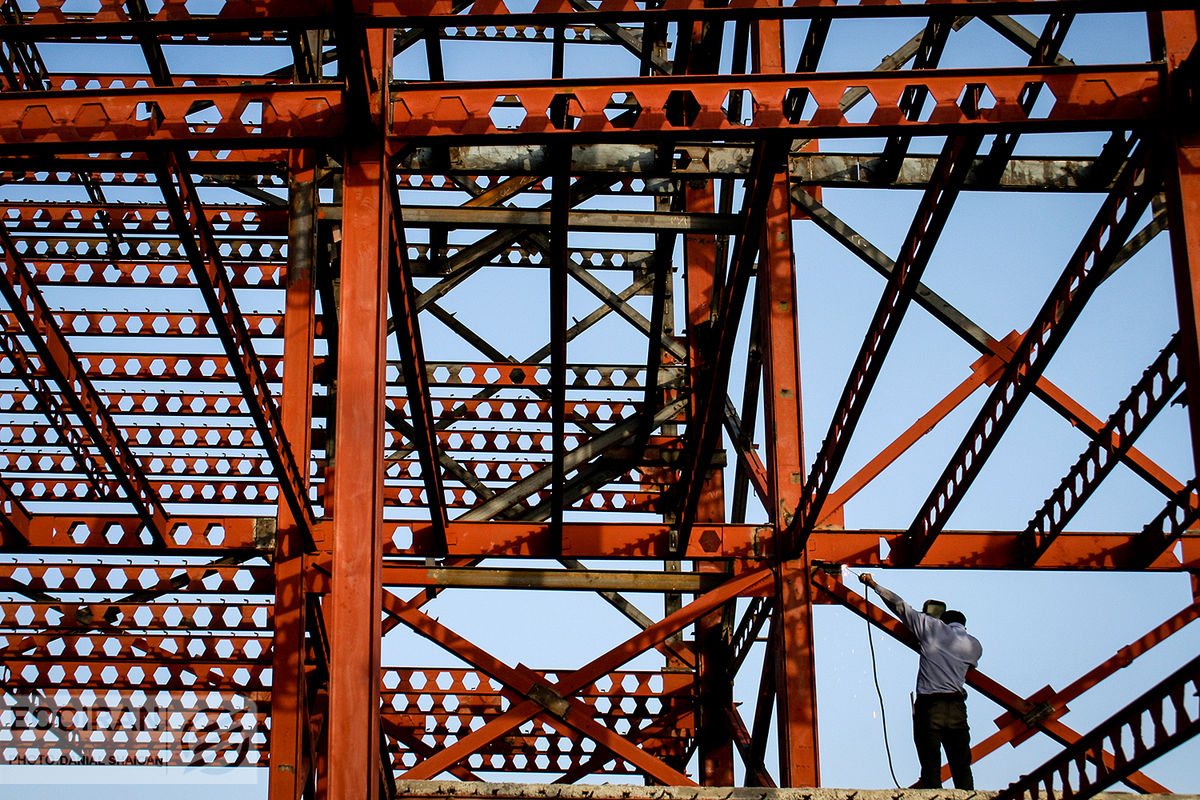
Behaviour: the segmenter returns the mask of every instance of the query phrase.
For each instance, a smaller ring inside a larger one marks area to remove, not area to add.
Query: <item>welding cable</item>
[[[872,626],[869,614],[863,614],[866,622],[873,677],[879,704],[884,744],[890,774],[896,788],[901,788],[895,773],[888,735],[886,720],[886,713],[878,675],[876,655],[873,640]],[[845,571],[856,576],[860,575],[854,572],[847,567],[842,567]],[[870,606],[869,598],[864,594],[864,598]],[[864,585],[869,593],[871,587]]]
[[[889,742],[883,696],[880,688],[872,630],[871,622],[868,616],[866,622],[874,682],[879,702],[883,737],[886,755],[891,776],[896,788],[901,788],[895,773]]]

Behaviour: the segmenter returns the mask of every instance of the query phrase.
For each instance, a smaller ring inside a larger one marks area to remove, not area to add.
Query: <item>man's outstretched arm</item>
[[[863,573],[859,576],[861,582],[875,591],[891,611],[913,632],[918,634],[928,625],[930,618],[913,608],[897,594],[878,584],[870,573]]]

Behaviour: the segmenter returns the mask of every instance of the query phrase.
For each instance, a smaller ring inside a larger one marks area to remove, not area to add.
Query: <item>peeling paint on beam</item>
[[[743,176],[748,172],[752,147],[682,145],[671,150],[668,164],[661,148],[649,145],[591,144],[572,148],[572,171],[579,174],[648,175],[664,177]],[[792,153],[788,169],[793,180],[802,185],[840,187],[925,188],[937,159],[932,156],[911,155],[905,158],[895,179],[885,182],[874,178],[882,158],[873,154]],[[1094,158],[1012,158],[998,181],[980,181],[972,169],[963,188],[1022,191],[1105,192],[1112,186],[1112,172],[1096,170]],[[538,145],[481,145],[453,147],[436,155],[431,147],[414,150],[404,161],[404,168],[416,172],[447,172],[451,174],[539,174],[545,170],[546,147]]]

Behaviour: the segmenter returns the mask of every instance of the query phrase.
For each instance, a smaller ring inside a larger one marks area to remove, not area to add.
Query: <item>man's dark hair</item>
[[[947,624],[958,623],[965,626],[966,618],[962,612],[956,610],[951,609],[944,611],[940,618],[942,622]]]

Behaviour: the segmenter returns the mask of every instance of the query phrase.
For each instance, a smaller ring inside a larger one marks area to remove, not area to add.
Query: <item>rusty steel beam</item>
[[[6,549],[10,548],[15,549],[27,546],[30,540],[30,530],[31,516],[28,511],[12,491],[7,480],[0,479],[0,511],[4,515],[0,521],[0,544]]]
[[[751,590],[770,578],[769,569],[747,573],[729,580],[719,588],[703,595],[681,609],[582,667],[560,678],[558,682],[550,687],[559,697],[566,698],[639,654],[661,642],[675,632],[731,599]],[[532,699],[527,699],[514,705],[500,717],[465,736],[452,745],[402,775],[405,780],[415,780],[434,776],[471,753],[479,746],[500,736],[538,714],[546,706]]]
[[[1067,797],[1087,800],[1114,783],[1127,779],[1131,774],[1200,733],[1200,713],[1197,709],[1195,698],[1200,696],[1200,656],[1184,665],[1068,747],[997,794],[998,800],[1006,800]],[[1115,755],[1111,763],[1097,757],[1107,745],[1112,745]]]
[[[1158,178],[1144,141],[1129,156],[1129,166],[1122,184],[1108,197],[1027,333],[1023,337],[1004,373],[910,526],[906,555],[911,564],[920,562],[984,464],[1081,310],[1130,235],[1158,188]]]
[[[278,477],[280,492],[296,522],[310,539],[315,518],[308,497],[305,477],[300,473],[295,454],[283,428],[277,403],[271,392],[219,254],[219,249],[202,209],[196,189],[188,172],[186,159],[169,152],[162,156],[159,183],[176,232],[180,238],[228,359],[229,366],[242,390],[262,443]]]
[[[1155,417],[1172,400],[1183,384],[1177,350],[1177,338],[1173,337],[1132,389],[1045,503],[1030,522],[1024,533],[1030,561],[1035,562],[1114,467]]]
[[[934,178],[922,199],[869,327],[863,343],[844,388],[828,432],[806,480],[802,501],[787,531],[801,543],[816,524],[850,440],[915,291],[920,285],[924,269],[948,220],[963,177],[981,142],[979,137],[953,137],[946,141]]]
[[[56,321],[40,290],[20,257],[4,224],[0,222],[0,246],[3,250],[3,268],[0,272],[0,289],[21,329],[37,350],[43,369],[49,374],[89,437],[145,526],[152,543],[161,547],[168,533],[169,516],[122,433]]]
[[[436,89],[413,86],[397,97],[390,134],[404,139],[439,136],[563,136],[563,130],[552,123],[551,107],[567,91],[578,109],[573,134],[627,137],[636,134],[680,135],[702,131],[747,139],[755,131],[776,130],[800,137],[860,135],[865,123],[849,122],[841,105],[847,93],[866,86],[877,104],[867,124],[873,133],[911,131],[912,135],[944,134],[978,128],[980,133],[1007,131],[1117,130],[1147,121],[1147,110],[1160,106],[1160,71],[1133,67],[1040,67],[997,70],[927,70],[916,75],[885,72],[793,75],[699,76],[685,78],[630,78],[618,85],[605,80],[573,81],[567,88],[544,83],[515,83],[498,90],[465,83],[439,85]],[[927,119],[908,120],[901,111],[902,94],[916,84],[940,99]],[[1057,100],[1043,117],[1035,118],[1020,107],[1019,97],[1029,83],[1042,84]],[[730,91],[750,93],[755,99],[755,115],[749,126],[729,121],[722,105]],[[498,125],[489,115],[498,97],[519,97],[526,116],[515,128]],[[631,94],[642,113],[627,123],[604,114],[613,95]],[[784,98],[800,89],[813,95],[813,110],[789,117]],[[978,87],[986,87],[996,101],[992,108],[977,108],[972,96]],[[672,93],[683,93],[690,99],[686,112],[675,112]]]
[[[61,91],[33,97],[25,93],[6,93],[0,100],[0,143],[9,151],[33,152],[52,148],[57,152],[125,151],[133,147],[143,150],[172,146],[195,147],[199,136],[207,147],[217,149],[257,142],[254,146],[272,148],[317,141],[341,126],[342,90],[315,86],[274,86],[266,87],[151,88],[113,91],[98,96],[88,91]],[[219,121],[194,121],[215,114]]]
[[[405,624],[504,685],[514,703],[531,704],[540,708],[541,718],[564,734],[587,736],[615,756],[624,759],[653,779],[668,785],[693,785],[686,776],[626,739],[609,731],[595,720],[591,708],[551,684],[547,678],[522,665],[510,667],[466,639],[420,611],[409,608],[389,609],[389,613],[396,613]],[[418,765],[414,770],[428,773]],[[428,760],[438,760],[436,756]]]
[[[427,368],[416,303],[416,296],[401,217],[404,212],[394,188],[394,182],[390,175],[384,176],[388,186],[389,246],[388,250],[389,268],[387,284],[397,345],[403,371],[408,411],[412,421],[413,446],[419,456],[426,493],[426,502],[436,536],[444,542],[447,517],[442,483],[441,460],[428,384]]]
[[[1118,0],[936,0],[907,4],[880,3],[832,6],[810,0],[787,5],[761,7],[753,4],[714,8],[697,0],[674,2],[655,7],[640,7],[634,4],[594,6],[579,0],[542,1],[529,11],[513,13],[495,2],[447,3],[434,0],[377,0],[359,5],[360,25],[404,29],[483,27],[508,24],[553,26],[562,24],[593,25],[608,31],[616,24],[654,25],[669,22],[697,21],[807,19],[816,18],[853,19],[923,17],[967,10],[978,15],[1038,14],[1050,4],[1073,13],[1140,11],[1189,7],[1184,0]],[[256,33],[254,41],[270,42],[276,31],[323,28],[339,10],[335,0],[305,0],[289,3],[286,10],[272,15],[267,26],[256,7],[228,1],[214,10],[190,14],[184,20],[167,10],[138,18],[119,8],[64,12],[58,7],[42,8],[21,18],[6,19],[0,27],[0,41],[44,41],[66,37],[151,35],[182,38],[184,34]],[[636,40],[620,42],[630,47]]]
[[[773,184],[772,177],[783,161],[789,141],[772,139],[756,145],[755,166],[751,171],[743,204],[742,225],[730,261],[729,277],[715,301],[715,325],[706,346],[713,354],[700,384],[696,389],[698,401],[696,407],[699,418],[689,426],[677,501],[678,511],[678,541],[674,549],[680,553],[686,551],[693,527],[697,520],[697,510],[711,459],[719,438],[737,325],[745,299],[752,266],[761,245],[761,232]]]
[[[1071,747],[1081,742],[1084,738],[1058,720],[1029,713],[1035,706],[974,667],[967,674],[965,683],[1009,711],[1020,716],[1058,742]],[[916,651],[919,647],[917,640],[900,622],[864,597],[858,595],[828,575],[816,570],[813,574],[813,586],[839,604],[883,630],[902,643]],[[1135,769],[1130,769],[1122,777],[1130,786],[1141,792],[1166,792],[1165,788],[1143,775]],[[1115,756],[1100,745],[1087,755],[1099,769],[1110,768],[1122,758],[1118,748]],[[974,748],[971,756],[975,760]]]

